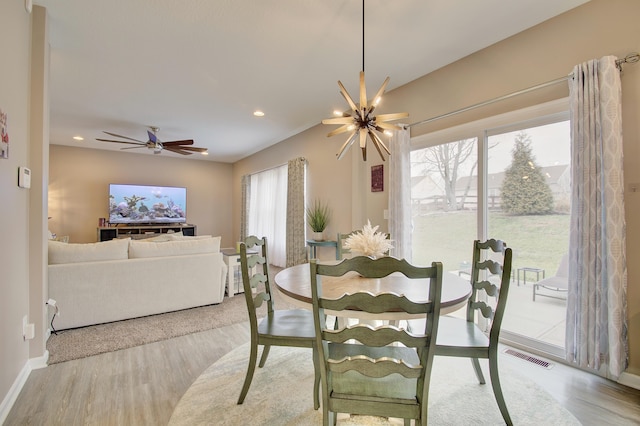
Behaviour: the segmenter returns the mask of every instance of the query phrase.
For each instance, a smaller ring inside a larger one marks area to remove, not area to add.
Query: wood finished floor
[[[248,324],[241,323],[225,327],[141,346],[54,365],[32,372],[9,415],[4,425],[166,425],[177,403],[195,379],[210,365],[229,351],[249,340]],[[640,425],[640,391],[624,387],[596,376],[557,364],[548,370],[511,356],[504,355],[500,361],[516,366],[519,372],[536,382],[585,425]]]

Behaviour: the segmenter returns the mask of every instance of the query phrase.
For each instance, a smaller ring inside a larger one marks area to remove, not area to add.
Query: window
[[[251,175],[251,189],[248,204],[248,216],[247,231],[248,235],[254,235],[267,238],[269,246],[269,260],[271,264],[284,268],[286,264],[286,239],[287,183],[287,164]]]

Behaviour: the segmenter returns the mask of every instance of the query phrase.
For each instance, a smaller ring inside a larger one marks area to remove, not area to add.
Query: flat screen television
[[[150,224],[173,223],[186,223],[186,188],[180,187],[154,186],[121,184],[109,184],[109,223],[114,224]]]

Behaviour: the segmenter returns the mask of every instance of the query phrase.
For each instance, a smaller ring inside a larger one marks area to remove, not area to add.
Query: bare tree
[[[474,139],[465,139],[459,141],[435,146],[424,149],[415,152],[414,161],[423,165],[422,174],[438,173],[442,180],[442,189],[445,194],[446,202],[446,210],[459,210],[456,194],[456,185],[459,178],[459,169],[462,164],[474,154],[476,145]],[[460,206],[464,206],[464,199],[468,193],[471,183],[471,179],[468,180]],[[477,158],[470,170],[469,177],[472,176],[477,166]]]

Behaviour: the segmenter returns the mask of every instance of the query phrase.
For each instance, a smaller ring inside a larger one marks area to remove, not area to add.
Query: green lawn
[[[545,269],[547,277],[554,275],[563,254],[568,250],[569,214],[522,216],[513,216],[492,212],[489,218],[489,237],[504,240],[514,251],[513,270],[522,267],[535,267]],[[462,262],[471,262],[472,242],[476,238],[477,220],[475,211],[462,211],[464,212],[442,213],[413,217],[413,262],[417,264],[427,264],[435,260],[442,261],[446,270],[457,270]]]

